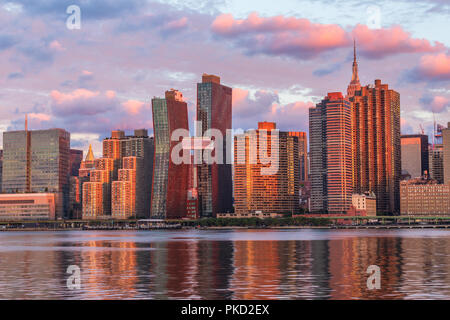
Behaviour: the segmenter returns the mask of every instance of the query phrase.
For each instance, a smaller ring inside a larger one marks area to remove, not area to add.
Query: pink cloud
[[[40,121],[49,121],[51,120],[51,116],[49,114],[39,113],[32,113],[28,114],[29,119],[34,119]]]
[[[96,92],[90,91],[86,89],[77,89],[72,92],[67,94],[54,90],[51,93],[51,97],[55,102],[59,104],[67,102],[71,102],[75,100],[82,99],[89,99],[93,97],[99,96],[100,93],[98,91]]]
[[[252,13],[245,19],[234,19],[233,15],[227,14],[221,15],[216,18],[211,25],[212,31],[221,36],[228,37],[239,40],[239,44],[247,47],[250,53],[285,54],[292,56],[304,58],[309,58],[321,52],[347,46],[350,44],[350,38],[343,28],[335,24],[320,24],[312,23],[307,19],[279,16],[267,18],[261,17],[256,13]]]
[[[390,55],[404,53],[427,53],[445,50],[445,47],[442,43],[436,42],[434,46],[427,40],[423,39],[415,39],[411,37],[411,34],[403,30],[401,26],[395,26],[385,29],[371,29],[367,26],[358,24],[352,31],[353,37],[357,40],[358,46],[364,55],[373,58],[381,58]]]
[[[170,30],[176,29],[180,29],[186,27],[187,25],[188,20],[187,17],[186,17],[179,18],[181,19],[171,21],[166,24],[165,29],[172,29]]]
[[[450,54],[441,53],[436,55],[426,55],[421,58],[419,65],[416,71],[418,72],[420,76],[428,80],[450,80]]]
[[[450,99],[444,96],[432,96],[426,95],[420,99],[420,101],[424,107],[436,113],[440,113],[444,111],[449,107],[450,107]]]
[[[445,46],[437,41],[433,46],[428,40],[412,38],[410,34],[397,25],[384,29],[371,29],[364,25],[357,25],[350,32],[336,24],[328,24],[312,23],[309,19],[279,16],[264,18],[253,12],[246,19],[236,19],[230,14],[222,14],[213,21],[211,28],[214,33],[220,36],[229,38],[236,42],[238,46],[243,47],[251,53],[263,53],[271,55],[281,54],[303,59],[309,59],[321,53],[339,48],[352,46],[352,39],[356,38],[362,54],[370,58],[380,58],[391,55],[405,53],[430,53],[445,50]]]
[[[129,100],[123,103],[122,104],[127,111],[129,113],[134,115],[138,114],[144,105],[144,103],[136,100]]]
[[[62,52],[60,51],[65,51],[66,49],[62,46],[60,42],[56,40],[55,40],[51,42],[49,46],[51,50]]]

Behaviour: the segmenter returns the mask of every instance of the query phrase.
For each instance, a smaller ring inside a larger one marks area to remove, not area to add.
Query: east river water
[[[78,231],[56,232],[0,232],[0,299],[450,299],[450,230],[303,230],[187,230],[165,231]],[[367,272],[368,266],[379,266],[380,274],[380,288],[369,290],[367,280],[371,274]]]

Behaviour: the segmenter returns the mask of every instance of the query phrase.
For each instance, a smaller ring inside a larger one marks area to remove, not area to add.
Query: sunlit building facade
[[[201,132],[202,136],[208,136],[209,129],[219,130],[223,138],[222,145],[217,145],[218,148],[223,148],[222,152],[223,158],[221,163],[207,164],[203,163],[198,165],[198,182],[199,212],[201,217],[209,217],[214,216],[218,213],[232,212],[232,194],[233,190],[232,183],[231,152],[227,155],[227,144],[229,144],[228,150],[231,150],[232,142],[231,137],[227,138],[227,129],[232,129],[232,89],[220,83],[220,77],[213,75],[203,74],[202,82],[197,84],[197,121],[201,122]]]
[[[141,218],[146,217],[143,200],[144,196],[143,183],[142,184],[143,177],[142,173],[143,169],[143,158],[137,157],[124,157],[123,162],[122,169],[119,169],[118,176],[118,181],[114,181],[112,184],[112,217],[116,219]]]
[[[101,158],[95,160],[95,168],[90,171],[90,181],[83,183],[82,210],[83,219],[92,219],[105,218],[111,215],[111,185],[113,174],[114,174],[115,160],[110,158]]]
[[[29,220],[33,221],[42,220],[53,220],[56,218],[55,201],[55,193],[24,193],[22,194],[0,194],[0,220],[7,221],[20,221]]]
[[[309,108],[310,142],[311,210],[312,212],[345,213],[350,208],[353,188],[352,181],[352,152],[351,103],[339,92],[335,93],[329,93],[327,97],[313,108]]]
[[[355,193],[375,192],[377,200],[377,211],[385,213],[399,213],[400,195],[399,185],[401,174],[400,107],[400,94],[389,88],[388,84],[382,84],[381,80],[375,80],[375,84],[361,87],[359,80],[355,48],[352,79],[348,87],[348,98],[352,104],[352,112],[353,186]]]
[[[300,183],[299,148],[298,137],[287,132],[277,131],[275,123],[263,122],[258,124],[258,130],[254,130],[235,136],[234,145],[234,188],[235,210],[236,214],[259,213],[267,214],[278,213],[296,213],[299,208],[299,187]]]
[[[173,161],[172,154],[174,147],[181,144],[182,138],[189,135],[187,104],[183,100],[181,92],[172,89],[166,92],[164,99],[160,98],[156,98],[152,99],[153,122],[155,144],[151,210],[151,217],[160,219],[183,218],[187,216],[187,201],[189,177],[189,163],[183,163],[178,164]],[[179,129],[184,129],[184,136],[180,136],[178,141],[171,141],[172,134]],[[188,154],[188,162],[190,161],[190,154]],[[179,150],[184,154],[185,150]]]
[[[401,169],[409,173],[412,178],[422,177],[425,174],[429,175],[429,157],[428,136],[423,134],[414,134],[410,135],[401,135]]]
[[[436,180],[417,178],[419,179],[413,179],[406,181],[401,181],[400,186],[400,211],[401,215],[410,215],[414,216],[431,215],[431,216],[450,215],[450,184],[438,184]]]
[[[4,157],[3,165],[2,190],[5,193],[55,193],[56,217],[63,217],[68,213],[69,197],[69,172],[70,150],[70,133],[62,129],[47,129],[49,130],[17,131],[8,131],[3,133]]]

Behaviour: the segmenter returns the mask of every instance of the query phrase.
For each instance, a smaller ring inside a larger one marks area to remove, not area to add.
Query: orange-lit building
[[[287,132],[277,131],[275,123],[263,122],[258,124],[258,130],[252,130],[240,135],[235,135],[234,148],[234,165],[235,173],[234,188],[235,210],[236,214],[255,213],[296,213],[299,208],[299,164],[298,137],[291,135]]]
[[[112,200],[112,217],[116,219],[123,219],[139,217],[145,217],[145,213],[143,210],[143,202],[142,177],[143,159],[139,157],[124,157],[123,162],[122,169],[119,169],[118,176],[118,181],[114,181],[112,184],[112,192],[111,196]]]
[[[310,139],[310,163],[311,197],[311,211],[321,213],[346,213],[351,206],[353,185],[352,184],[352,148],[351,105],[348,99],[344,98],[341,92],[329,93],[322,102],[309,110]]]
[[[95,159],[95,169],[90,170],[90,181],[83,183],[83,195],[82,199],[83,207],[83,219],[89,219],[104,218],[111,215],[111,183],[114,170],[114,159],[108,158]]]
[[[400,94],[389,88],[388,84],[382,84],[380,80],[375,80],[375,84],[362,87],[359,83],[358,71],[355,51],[352,80],[348,88],[348,98],[352,104],[352,112],[353,186],[355,193],[375,192],[377,200],[377,211],[387,213],[399,212],[400,196],[399,184],[401,172],[400,112]]]
[[[26,220],[55,220],[55,194],[51,193],[24,193],[22,194],[0,194],[0,220],[8,221],[19,220],[19,221]]]

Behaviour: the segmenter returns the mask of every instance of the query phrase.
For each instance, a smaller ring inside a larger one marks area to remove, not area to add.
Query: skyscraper
[[[94,160],[91,146],[84,162],[82,162],[80,170],[80,178],[89,175],[92,177],[96,170],[109,170],[109,180],[95,181],[90,179],[89,183],[102,183],[103,187],[101,193],[99,187],[89,186],[97,195],[98,199],[94,196],[84,202],[84,189],[83,192],[83,217],[85,217],[84,211],[86,206],[88,218],[97,217],[100,213],[104,216],[112,216],[112,209],[111,197],[112,185],[114,181],[123,181],[124,177],[119,177],[119,172],[125,163],[124,159],[128,157],[136,157],[141,159],[136,161],[143,164],[139,174],[139,179],[135,179],[137,184],[133,190],[137,190],[142,191],[139,196],[140,200],[140,204],[138,212],[133,211],[135,216],[142,217],[150,217],[151,190],[153,163],[153,137],[148,137],[148,132],[144,129],[134,130],[134,135],[130,136],[125,135],[125,131],[117,130],[112,131],[111,137],[103,139],[103,158]],[[105,207],[102,209],[92,209],[91,206],[97,206],[101,204]],[[136,198],[136,194],[132,194],[133,199]],[[99,202],[100,194],[103,200]],[[106,167],[102,164],[107,163]],[[94,201],[95,203],[88,201]]]
[[[354,189],[355,193],[374,192],[377,199],[377,211],[387,213],[398,213],[400,202],[399,184],[401,172],[400,114],[400,97],[399,93],[389,88],[388,84],[382,84],[380,80],[375,80],[375,85],[369,85],[358,88],[358,71],[355,52],[352,80],[348,88],[348,98],[352,104],[353,160],[353,175]]]
[[[426,172],[429,176],[429,165],[428,142],[428,136],[421,134],[415,134],[411,135],[401,135],[401,169],[406,171],[410,174],[412,178],[422,177]]]
[[[186,217],[187,196],[188,192],[189,167],[188,163],[176,164],[172,158],[173,148],[182,141],[171,141],[172,134],[178,129],[185,129],[186,135],[189,135],[187,104],[183,99],[181,92],[173,89],[165,92],[165,99],[157,98],[152,99],[153,122],[155,145],[151,211],[151,217],[160,219],[181,218]]]
[[[114,181],[112,184],[112,217],[116,219],[124,219],[140,217],[145,217],[146,213],[144,210],[144,202],[143,200],[145,196],[143,188],[143,181],[144,177],[142,173],[143,165],[143,158],[139,157],[124,157],[123,162],[122,169],[119,169],[118,176],[118,181]]]
[[[429,147],[429,169],[430,177],[435,180],[439,183],[442,184],[444,180],[443,158],[444,158],[443,148],[443,144],[435,144]]]
[[[55,193],[56,213],[56,217],[63,217],[68,213],[69,181],[70,133],[62,129],[34,130],[29,132],[27,129],[22,131],[12,131],[4,132],[3,137],[4,150],[3,177],[2,191],[8,193],[28,193],[32,192],[37,193]]]
[[[226,150],[231,150],[232,143],[231,138],[227,138],[227,130],[232,128],[232,89],[221,84],[218,76],[203,74],[202,79],[202,83],[197,83],[197,119],[201,124],[201,132],[202,136],[210,136],[214,134],[209,130],[218,130],[223,137],[222,146],[216,145],[217,148],[222,148],[223,160],[221,163],[208,164],[204,163],[198,165],[198,185],[199,207],[200,216],[205,217],[215,216],[218,213],[232,212],[232,182],[231,151],[229,155]]]
[[[450,182],[450,121],[447,126],[447,128],[442,129],[443,154],[443,165],[444,179],[443,183],[446,184]]]
[[[69,170],[69,175],[72,176],[78,176],[79,172],[80,165],[83,159],[83,152],[82,150],[70,149],[70,153]]]
[[[299,208],[299,187],[300,183],[299,148],[299,137],[288,132],[278,132],[275,123],[262,122],[258,124],[258,131],[248,131],[243,134],[235,136],[234,145],[234,165],[235,169],[234,188],[235,209],[237,214],[248,214],[260,212],[269,214],[276,213],[287,213],[296,214]],[[271,166],[275,166],[273,172],[264,173],[263,169],[267,169]],[[269,156],[264,160],[266,154]]]
[[[95,160],[95,168],[90,171],[90,181],[83,183],[82,212],[83,219],[96,219],[111,216],[111,184],[114,173],[115,163],[114,159],[110,158],[101,158]]]
[[[311,211],[316,212],[341,213],[346,213],[350,207],[352,200],[352,147],[351,106],[350,102],[339,92],[329,93],[327,97],[314,107],[309,109],[310,145]]]

